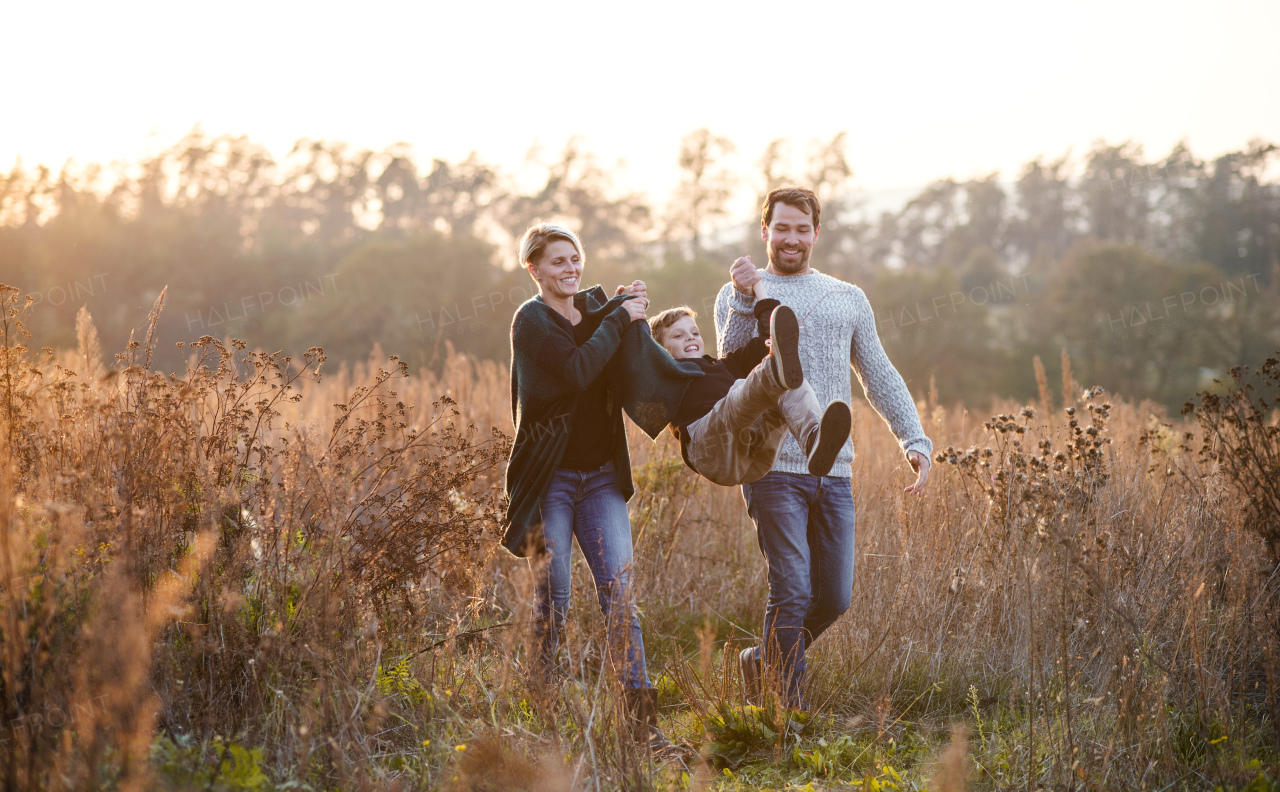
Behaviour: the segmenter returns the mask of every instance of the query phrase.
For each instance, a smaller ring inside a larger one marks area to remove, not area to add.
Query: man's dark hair
[[[771,223],[774,208],[779,202],[798,209],[811,216],[815,228],[820,227],[821,204],[815,193],[808,189],[796,187],[783,187],[771,191],[766,198],[763,205],[762,219],[765,227]]]

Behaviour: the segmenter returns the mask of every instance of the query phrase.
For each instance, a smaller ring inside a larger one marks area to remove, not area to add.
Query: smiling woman
[[[607,370],[632,322],[644,319],[648,299],[643,281],[619,287],[611,300],[600,287],[579,291],[585,256],[577,235],[562,226],[544,223],[529,228],[520,241],[520,261],[537,283],[539,294],[522,305],[513,319],[511,382],[515,437],[507,470],[506,492],[510,500],[503,543],[514,554],[529,557],[536,590],[532,683],[543,691],[554,684],[556,648],[567,617],[571,588],[571,553],[575,535],[591,571],[607,626],[608,659],[623,687],[635,736],[650,748],[665,752],[673,748],[656,726],[656,694],[649,681],[639,617],[631,592],[632,541],[627,502],[634,491],[622,415]]]

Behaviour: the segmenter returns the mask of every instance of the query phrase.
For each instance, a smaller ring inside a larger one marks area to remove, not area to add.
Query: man
[[[714,311],[720,355],[744,345],[756,333],[753,287],[762,278],[771,297],[792,308],[801,323],[801,365],[820,402],[851,401],[848,365],[852,365],[873,407],[886,421],[919,478],[904,491],[921,496],[928,479],[932,443],[925,434],[906,384],[886,356],[876,333],[874,313],[862,289],[811,269],[808,258],[819,237],[821,206],[814,192],[801,188],[781,188],[770,192],[763,205],[761,233],[770,259],[765,270],[757,270],[750,257],[739,258],[731,268],[731,280],[718,295]],[[802,707],[806,649],[850,606],[854,565],[854,506],[851,490],[852,441],[847,438],[828,476],[808,475],[805,454],[789,435],[771,472],[741,489],[767,563],[769,589],[762,644],[742,650],[739,660],[748,697],[758,701],[763,673],[780,684],[789,706]]]

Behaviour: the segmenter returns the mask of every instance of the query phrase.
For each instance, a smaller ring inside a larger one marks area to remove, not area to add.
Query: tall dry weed
[[[500,513],[494,474],[507,449],[504,436],[461,425],[453,401],[445,396],[423,411],[405,403],[391,386],[409,376],[402,363],[380,370],[332,405],[328,426],[312,420],[290,421],[306,387],[318,388],[323,353],[312,349],[298,362],[206,336],[188,346],[192,353],[185,377],[150,370],[163,294],[156,302],[142,341],[132,341],[112,371],[97,377],[92,320],[82,314],[78,373],[27,353],[18,292],[4,286],[0,325],[4,451],[4,716],[12,751],[4,775],[11,788],[74,788],[108,782],[132,789],[147,781],[147,757],[157,729],[208,747],[213,736],[227,734],[270,747],[270,760],[344,780],[368,753],[369,725],[385,717],[373,679],[388,638],[456,628],[456,613],[432,613],[436,599],[421,596],[435,578],[473,595],[486,553],[481,541]]]
[[[11,787],[216,787],[229,773],[321,787],[660,788],[672,777],[625,741],[618,695],[603,668],[605,628],[587,571],[576,561],[571,616],[563,641],[564,679],[549,705],[528,689],[529,564],[495,551],[500,475],[510,429],[508,381],[501,365],[454,355],[440,372],[416,372],[378,357],[328,371],[319,349],[295,360],[207,337],[183,347],[190,362],[181,376],[151,371],[145,357],[160,342],[147,330],[99,376],[88,314],[78,326],[79,350],[65,356],[29,351],[17,291],[2,289],[0,411],[6,479],[0,479],[3,620],[4,780]],[[878,414],[854,405],[857,570],[851,610],[811,649],[808,696],[832,730],[869,743],[814,764],[841,774],[886,746],[906,747],[922,733],[939,742],[958,718],[970,723],[969,755],[1003,787],[1084,784],[1103,789],[1166,786],[1193,768],[1203,774],[1274,735],[1278,666],[1273,589],[1259,569],[1269,546],[1225,461],[1194,452],[1218,429],[1076,387],[1064,359],[1064,409],[1052,416],[1006,402],[986,423],[936,403],[919,405],[941,450],[924,500],[901,495],[913,475]],[[685,469],[670,437],[652,442],[632,426],[628,435],[638,490],[631,506],[636,552],[633,582],[667,734],[710,753],[690,773],[698,785],[711,783],[713,721],[729,739],[769,721],[783,737],[747,752],[781,773],[797,771],[784,746],[804,739],[773,701],[758,718],[744,719],[734,656],[758,639],[767,591],[766,568],[738,489],[712,486]],[[1266,411],[1247,436],[1272,440]]]
[[[970,770],[968,730],[962,725],[957,724],[951,728],[950,741],[937,758],[932,787],[937,792],[965,792],[968,788],[968,779]]]

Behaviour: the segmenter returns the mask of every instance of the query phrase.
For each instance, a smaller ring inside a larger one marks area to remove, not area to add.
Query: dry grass
[[[653,443],[632,427],[637,596],[667,734],[693,748],[689,770],[652,764],[622,737],[618,697],[600,668],[602,624],[585,570],[577,568],[566,655],[572,674],[554,701],[538,701],[524,685],[530,589],[526,564],[496,551],[497,495],[510,425],[507,374],[497,365],[452,355],[439,376],[380,360],[324,372],[319,349],[297,362],[205,338],[193,345],[185,377],[150,371],[151,335],[105,367],[87,314],[78,321],[79,351],[35,354],[26,349],[17,294],[6,290],[0,389],[0,571],[4,789],[298,788],[616,789],[892,784],[904,788],[1077,787],[1127,789],[1246,783],[1275,761],[1278,633],[1275,565],[1231,482],[1187,444],[1206,435],[1196,423],[1166,417],[1159,407],[1063,389],[1077,415],[1048,414],[1049,386],[1043,381],[1039,414],[1008,403],[996,420],[930,401],[919,406],[940,458],[924,500],[902,495],[912,473],[884,424],[865,404],[854,407],[858,563],[852,609],[812,650],[811,698],[821,709],[813,719],[741,707],[732,653],[756,638],[766,595],[764,563],[737,490],[710,485],[685,470],[669,437]]]

